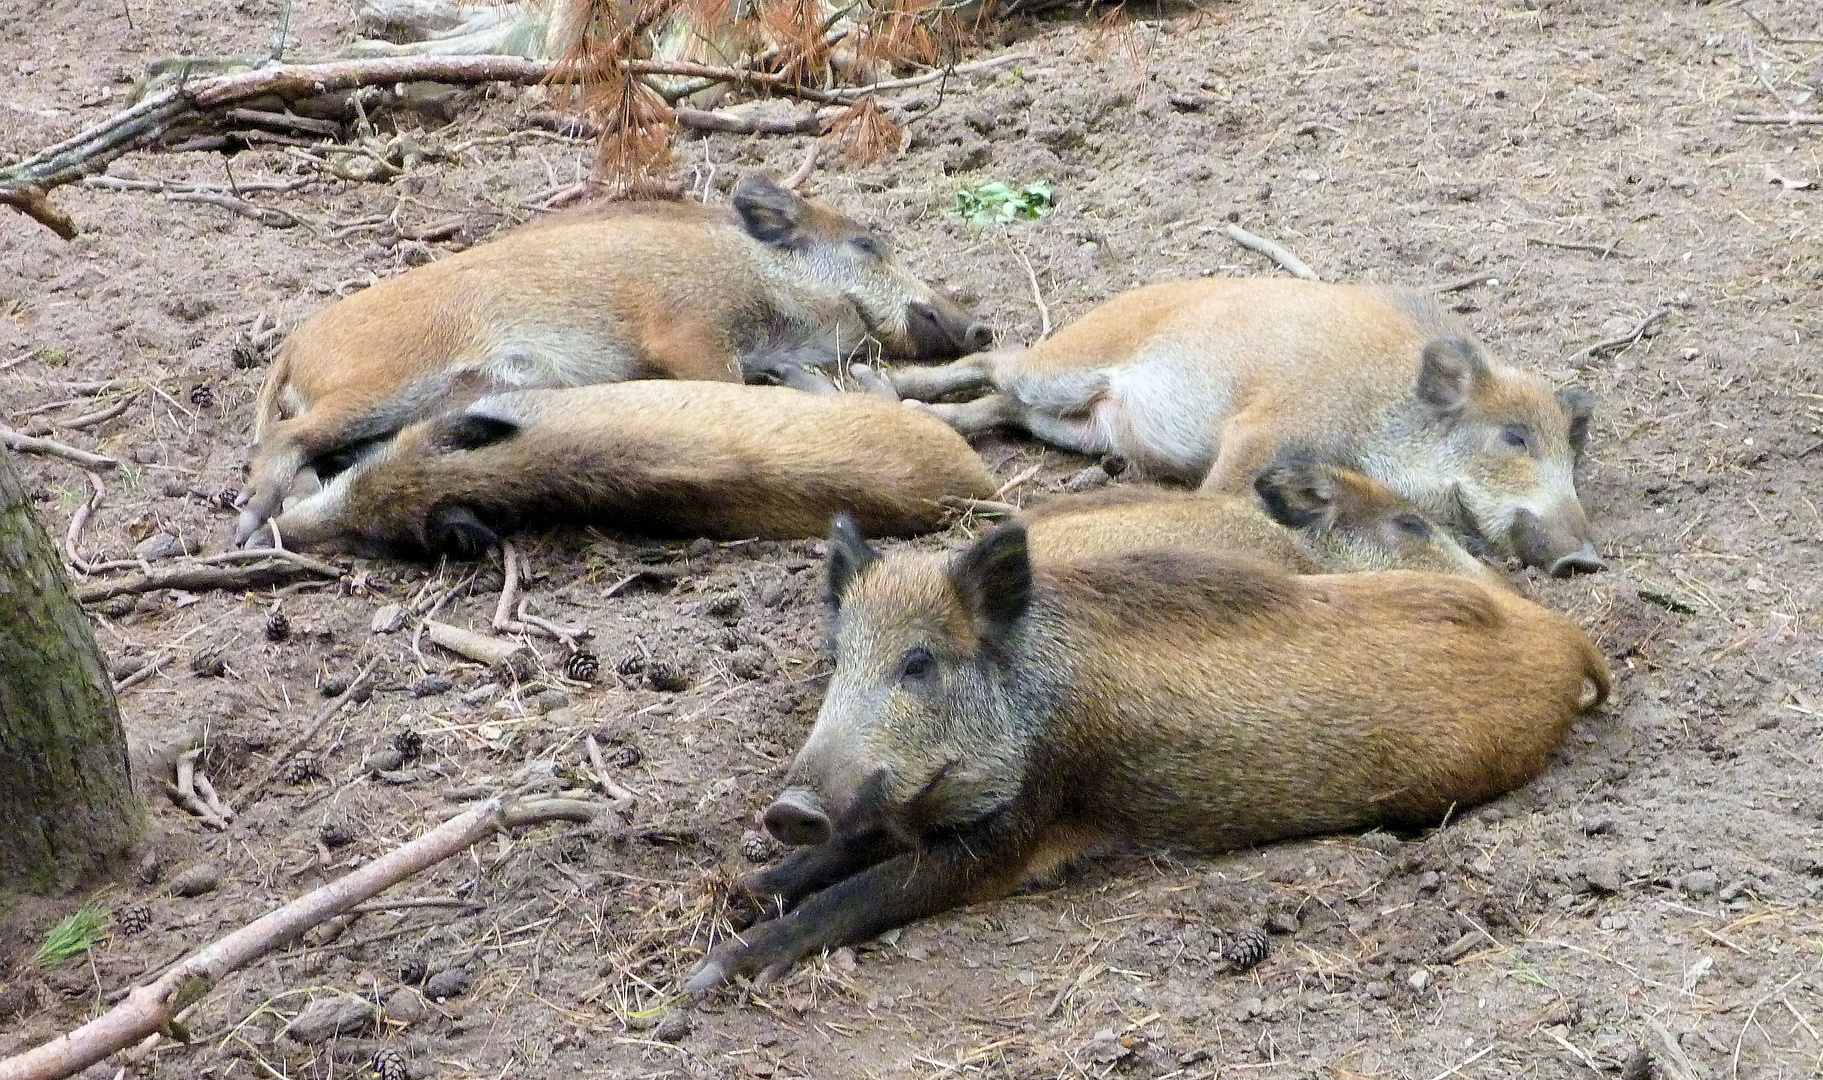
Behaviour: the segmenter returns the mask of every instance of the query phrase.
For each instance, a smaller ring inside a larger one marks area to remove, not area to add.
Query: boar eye
[[[1417,539],[1428,539],[1431,534],[1431,529],[1428,523],[1422,518],[1413,514],[1402,514],[1394,518],[1392,523],[1400,532]]]
[[[858,253],[865,257],[879,259],[883,259],[885,255],[884,246],[872,236],[862,235],[852,238],[849,242],[851,247]]]
[[[937,665],[935,659],[930,651],[922,646],[917,646],[907,650],[901,661],[898,681],[902,684],[921,685],[930,683],[936,674]]]
[[[1500,436],[1503,444],[1508,447],[1523,452],[1529,452],[1531,448],[1531,437],[1529,431],[1522,425],[1509,425],[1503,429]]]

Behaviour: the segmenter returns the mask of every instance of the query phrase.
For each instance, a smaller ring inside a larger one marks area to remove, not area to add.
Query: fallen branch
[[[949,509],[966,513],[971,512],[986,515],[1010,515],[1017,514],[1019,508],[1012,504],[998,501],[946,495],[938,500],[939,504]]]
[[[73,514],[66,533],[65,543],[67,563],[77,572],[87,575],[95,572],[95,567],[81,557],[79,549],[82,532],[107,491],[105,485],[99,476],[91,472],[86,474],[91,488],[91,496]]]
[[[1434,294],[1444,294],[1462,291],[1472,288],[1497,284],[1497,279],[1486,272],[1482,272],[1472,276],[1432,287],[1429,291]]]
[[[426,618],[422,625],[431,641],[464,657],[520,677],[528,675],[536,664],[536,654],[529,646],[469,630]]]
[[[998,501],[1003,499],[1038,475],[1042,468],[1042,461],[1020,472],[1000,486],[993,494],[992,498]]]
[[[1823,125],[1823,113],[1807,113],[1790,112],[1783,114],[1737,114],[1731,118],[1734,123],[1752,125]]]
[[[115,468],[120,464],[117,459],[89,452],[44,438],[26,435],[8,428],[0,427],[0,443],[17,452],[33,453],[59,457],[72,462],[86,469],[94,470]]]
[[[219,939],[168,970],[154,982],[134,988],[120,1005],[69,1034],[0,1063],[0,1080],[58,1080],[78,1072],[167,1027],[181,1010],[198,1000],[226,976],[324,922],[387,889],[459,853],[502,828],[521,827],[551,820],[590,820],[593,808],[569,799],[507,803],[496,797],[455,817],[413,841]]]
[[[1652,332],[1658,323],[1670,315],[1670,308],[1656,310],[1647,316],[1631,331],[1613,338],[1590,345],[1571,354],[1563,362],[1576,370],[1586,369],[1600,355],[1625,348],[1637,343]]]
[[[83,603],[94,603],[122,595],[143,593],[163,589],[175,589],[191,592],[263,588],[288,583],[298,578],[324,572],[298,561],[274,557],[272,553],[265,553],[266,561],[248,567],[227,567],[198,565],[152,574],[142,574],[116,582],[100,583],[77,590],[77,599]],[[340,577],[340,570],[334,571],[326,576]]]
[[[1315,272],[1292,252],[1277,243],[1258,236],[1231,222],[1225,228],[1227,235],[1242,247],[1266,256],[1294,276],[1308,280],[1320,280]]]
[[[83,430],[119,416],[129,408],[137,396],[137,390],[124,395],[113,403],[98,410],[62,421],[39,421],[27,427],[21,434],[28,437],[42,437],[55,430]]]
[[[1823,45],[1823,38],[1791,37],[1782,36],[1777,33],[1766,23],[1751,11],[1741,9],[1743,13],[1761,29],[1773,43],[1784,44]]]
[[[276,228],[291,228],[300,225],[299,219],[288,212],[274,208],[258,206],[246,200],[217,192],[194,191],[168,193],[163,196],[169,202],[202,203],[217,206],[253,220],[263,225]]]

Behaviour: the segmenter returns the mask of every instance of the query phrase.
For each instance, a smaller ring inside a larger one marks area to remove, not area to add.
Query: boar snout
[[[935,302],[913,301],[907,307],[907,330],[915,355],[921,358],[943,358],[961,356],[991,347],[993,343],[993,333],[989,327],[977,321],[955,304],[938,297]]]
[[[1531,511],[1522,509],[1516,515],[1512,530],[1514,548],[1525,565],[1543,568],[1553,577],[1562,578],[1581,573],[1593,573],[1605,569],[1606,564],[1587,537],[1569,529],[1553,529],[1539,516]]]
[[[805,788],[791,788],[782,793],[763,813],[762,820],[767,831],[780,842],[790,846],[810,846],[828,843],[832,832],[830,820],[815,792]]]

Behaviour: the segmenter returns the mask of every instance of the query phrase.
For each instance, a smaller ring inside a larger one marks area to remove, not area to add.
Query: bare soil
[[[1815,1076],[1823,1058],[1823,648],[1819,647],[1823,338],[1823,127],[1741,126],[1733,114],[1819,109],[1823,45],[1778,43],[1738,6],[1608,0],[1365,0],[1355,5],[1250,0],[1177,10],[1135,5],[1126,31],[1067,14],[1013,24],[999,43],[1033,60],[899,95],[896,108],[934,108],[897,161],[818,174],[819,194],[879,226],[1010,339],[1032,339],[1040,322],[1023,255],[1056,322],[1134,285],[1182,276],[1277,272],[1220,231],[1231,219],[1291,247],[1326,278],[1428,285],[1490,279],[1449,294],[1461,316],[1506,357],[1595,390],[1600,400],[1583,491],[1612,570],[1564,582],[1519,576],[1518,587],[1586,624],[1620,675],[1614,706],[1578,724],[1545,776],[1424,836],[1340,836],[1211,858],[1109,857],[1004,902],[953,912],[813,963],[762,995],[718,997],[691,1013],[688,1033],[651,1030],[675,982],[721,932],[714,886],[747,868],[742,839],[810,723],[819,695],[819,543],[679,544],[572,531],[526,538],[532,612],[593,629],[598,681],[563,681],[564,649],[538,638],[544,672],[504,688],[411,632],[372,633],[376,608],[458,585],[441,617],[485,628],[500,580],[495,568],[359,562],[341,582],[112,601],[97,608],[98,635],[117,664],[166,652],[161,673],[126,692],[121,707],[136,740],[207,724],[210,774],[230,793],[259,773],[320,706],[322,690],[377,657],[376,693],[332,724],[314,748],[321,775],[274,784],[224,833],[157,799],[159,878],[106,890],[111,932],[86,958],[44,971],[28,960],[49,911],[13,911],[0,987],[0,1055],[66,1030],[142,973],[417,834],[483,785],[579,775],[585,735],[596,733],[634,802],[625,818],[495,839],[396,891],[476,905],[369,914],[333,942],[310,939],[232,977],[197,1010],[194,1044],[158,1050],[151,1076],[347,1077],[387,1046],[419,1077],[1328,1077]],[[289,326],[344,292],[526,219],[528,203],[586,169],[590,147],[516,134],[374,184],[332,180],[250,198],[307,220],[291,230],[141,192],[66,187],[55,195],[85,231],[66,244],[17,214],[0,214],[0,366],[0,412],[10,426],[80,416],[114,399],[72,384],[119,378],[138,393],[119,417],[58,438],[125,458],[80,541],[85,558],[124,557],[160,531],[221,549],[233,520],[215,496],[240,483],[260,366],[240,341],[262,316]],[[3,0],[0,4],[0,158],[21,156],[107,114],[146,62],[171,53],[261,52],[275,0]],[[275,146],[238,154],[143,153],[115,165],[114,175],[241,182],[321,175]],[[715,199],[743,168],[793,169],[805,138],[717,135],[684,143],[682,178]],[[1005,230],[967,225],[949,211],[961,183],[1052,180],[1058,209]],[[381,1029],[309,1047],[278,1034],[313,998],[338,990],[385,1002]],[[469,93],[452,128],[411,132],[427,150],[519,131],[535,91]],[[82,473],[53,458],[17,456],[56,535],[90,493]],[[297,0],[296,55],[322,54],[353,31],[340,0]],[[1000,476],[1043,462],[1028,499],[1087,463],[1025,442],[982,445]],[[1813,2],[1758,0],[1753,11],[1786,37],[1823,37]],[[423,736],[424,756],[382,781],[361,766],[402,728]],[[405,981],[414,965],[472,975],[467,993],[433,1002]],[[1664,310],[1651,336],[1572,371],[1565,359]],[[1237,937],[1265,926],[1271,953],[1245,973],[1219,959]],[[196,862],[221,870],[216,891],[178,899],[166,885]],[[448,240],[414,241],[370,217],[414,228],[456,221]],[[290,621],[284,641],[264,632],[275,609]]]

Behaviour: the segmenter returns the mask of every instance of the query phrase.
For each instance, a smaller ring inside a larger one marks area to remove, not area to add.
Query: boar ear
[[[1317,524],[1332,507],[1336,493],[1332,469],[1300,453],[1288,452],[1283,454],[1255,480],[1254,486],[1268,513],[1275,521],[1289,528],[1298,529]]]
[[[1593,412],[1593,397],[1588,391],[1578,387],[1565,387],[1557,391],[1556,398],[1569,416],[1568,438],[1573,452],[1579,460],[1584,449]]]
[[[732,196],[733,206],[748,234],[763,244],[792,250],[800,245],[804,236],[803,221],[808,205],[802,198],[780,187],[762,173],[748,173],[736,184]]]
[[[1479,349],[1472,343],[1459,336],[1434,340],[1425,346],[1415,390],[1417,398],[1441,414],[1455,414],[1465,406],[1476,383],[1486,374],[1486,362]]]
[[[1015,522],[1001,526],[966,550],[950,571],[951,583],[960,601],[974,620],[979,637],[992,643],[1011,630],[1024,615],[1029,605],[1032,577],[1026,530],[1023,524]]]
[[[853,519],[846,514],[837,514],[833,521],[828,544],[826,589],[826,599],[832,611],[839,609],[842,598],[853,583],[865,569],[879,558],[878,552],[865,541]]]

